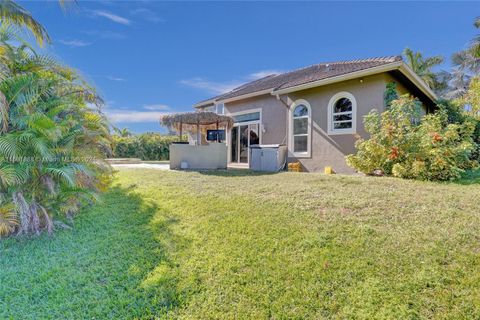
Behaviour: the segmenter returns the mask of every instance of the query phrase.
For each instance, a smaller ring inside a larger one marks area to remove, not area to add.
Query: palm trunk
[[[31,233],[40,234],[40,218],[38,214],[38,207],[46,216],[46,222],[48,231],[50,232],[52,224],[50,219],[44,208],[39,206],[36,202],[33,202],[29,205],[25,199],[22,192],[17,191],[13,193],[12,198],[20,217],[20,228],[18,231],[19,234],[26,234]]]

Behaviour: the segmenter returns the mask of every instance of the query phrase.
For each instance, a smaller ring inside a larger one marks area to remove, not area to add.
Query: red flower
[[[432,139],[433,139],[432,143],[435,143],[443,140],[443,139],[440,134],[439,134],[435,132],[435,133],[432,134]]]
[[[394,160],[394,159],[398,158],[399,154],[399,148],[397,147],[392,147],[389,157],[390,160]]]

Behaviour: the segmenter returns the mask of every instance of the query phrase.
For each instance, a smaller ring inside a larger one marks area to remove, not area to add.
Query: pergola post
[[[196,126],[197,133],[196,141],[197,146],[202,144],[201,138],[202,139],[201,133],[200,126],[216,126],[217,130],[221,127],[225,127],[227,130],[233,124],[233,120],[231,117],[224,115],[219,115],[215,113],[211,112],[191,112],[189,113],[170,114],[162,116],[160,120],[160,124],[169,128],[176,128],[180,135],[180,143],[183,139],[183,125],[186,124],[187,126],[187,131],[193,131]]]
[[[201,143],[200,138],[201,140],[200,127],[200,126],[198,121],[196,126],[197,132],[197,145],[201,145]]]

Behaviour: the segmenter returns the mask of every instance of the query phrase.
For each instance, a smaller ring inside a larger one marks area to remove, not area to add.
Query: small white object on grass
[[[183,169],[188,169],[189,167],[188,163],[186,161],[182,161],[180,164],[180,168]]]

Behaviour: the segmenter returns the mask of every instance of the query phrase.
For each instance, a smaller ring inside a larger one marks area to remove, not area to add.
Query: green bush
[[[448,123],[454,124],[458,124],[462,125],[466,122],[474,122],[474,130],[472,135],[473,141],[475,144],[474,149],[469,158],[475,161],[480,162],[480,116],[475,114],[475,110],[471,111],[466,111],[465,105],[469,105],[475,107],[473,100],[459,99],[454,101],[442,100],[438,102],[438,106],[440,110],[444,111],[447,115]]]
[[[470,158],[476,146],[473,139],[476,123],[467,117],[462,123],[449,123],[447,112],[441,108],[434,114],[430,114],[420,117],[420,102],[406,95],[392,102],[390,108],[381,114],[376,111],[372,111],[366,116],[364,121],[366,130],[372,136],[367,140],[360,139],[356,144],[357,153],[346,157],[348,165],[361,172],[368,174],[380,173],[404,178],[428,180],[449,180],[459,178],[464,171],[476,165],[475,161]]]
[[[117,135],[113,136],[114,148],[114,156],[118,158],[139,158],[143,160],[169,160],[169,145],[173,142],[179,141],[178,136],[164,135],[156,133],[145,133],[140,135],[123,137]]]

